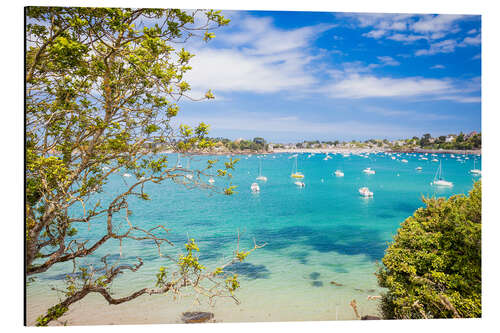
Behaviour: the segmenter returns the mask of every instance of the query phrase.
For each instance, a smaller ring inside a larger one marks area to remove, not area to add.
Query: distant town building
[[[453,142],[456,137],[456,135],[451,134],[447,136],[445,140],[445,142],[450,143],[448,142]]]
[[[467,139],[471,138],[473,136],[479,134],[475,131],[474,131],[470,132],[471,133],[465,135],[464,138]]]

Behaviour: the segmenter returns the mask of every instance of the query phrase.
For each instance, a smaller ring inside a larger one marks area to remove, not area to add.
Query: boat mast
[[[437,170],[434,178],[434,182],[436,182],[437,179],[438,181],[438,173],[440,177],[440,171],[441,163]]]

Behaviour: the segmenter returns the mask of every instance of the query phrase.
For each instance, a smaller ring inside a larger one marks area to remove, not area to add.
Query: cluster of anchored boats
[[[305,177],[303,173],[298,171],[298,154],[294,154],[288,158],[290,159],[294,158],[295,160],[292,168],[291,177],[297,180],[293,183],[299,187],[305,187],[305,183],[302,181]],[[433,181],[430,185],[450,187],[453,186],[453,183],[442,178],[442,167],[441,163],[442,162],[433,157],[432,162],[440,162]],[[367,187],[362,187],[358,189],[359,194],[364,197],[373,197],[373,192]],[[262,162],[260,159],[259,168],[259,175],[255,180],[263,181],[267,181],[267,177],[262,176]],[[252,183],[251,187],[251,191],[255,193],[260,191],[259,183]],[[372,168],[368,167],[361,172],[370,175],[377,173]],[[481,175],[481,170],[476,169],[474,158],[474,168],[470,172],[474,175]],[[336,170],[333,174],[337,177],[343,177],[344,173],[340,170]],[[327,152],[324,161],[332,158]],[[419,160],[429,160],[424,154]],[[399,153],[395,156],[391,156],[391,159],[396,160],[396,156],[402,156]],[[401,159],[401,163],[408,163],[407,159]],[[420,172],[423,168],[419,166],[415,169]],[[307,158],[314,156],[314,154],[310,154]],[[362,155],[362,157],[368,158],[368,155]],[[350,155],[343,154],[344,158]],[[431,154],[431,156],[438,156],[435,154]],[[451,154],[452,159],[456,157]],[[389,152],[385,154],[392,155]],[[464,158],[468,160],[468,157]]]
[[[442,168],[441,161],[436,158],[437,154],[429,154],[433,157],[432,162],[439,162],[439,166],[436,172],[434,179],[430,184],[435,186],[452,187],[453,183],[442,178]],[[304,174],[298,170],[298,154],[294,154],[287,158],[295,160],[292,166],[291,177],[295,180],[294,184],[299,187],[305,187],[305,183],[303,182]],[[364,197],[373,197],[373,192],[367,187],[362,187],[358,189],[359,194]],[[259,174],[256,178],[257,181],[265,182],[269,179],[262,175],[262,161],[259,157]],[[403,163],[408,163],[408,160],[404,159],[397,159],[397,157],[401,157],[401,154],[385,152],[385,154],[390,156],[392,160],[397,160]],[[469,171],[473,176],[481,176],[481,170],[476,168],[476,159],[474,159],[474,167]],[[450,158],[455,159],[463,164],[465,162],[461,159],[467,160],[469,157],[450,154]],[[253,193],[257,193],[260,192],[260,188],[259,183],[255,182],[251,184],[250,188]],[[368,175],[373,175],[377,173],[370,166],[361,171]],[[344,172],[341,170],[337,170],[332,174],[337,177],[344,177]],[[428,153],[420,155],[419,160],[426,161]],[[179,154],[176,168],[182,168]],[[365,158],[369,158],[368,153],[355,154]],[[332,158],[328,153],[324,153],[327,155],[322,159],[326,161]],[[211,185],[216,181],[212,177],[207,180]],[[127,178],[133,176],[128,173],[124,173],[122,176]],[[101,170],[106,171],[111,169],[105,165]],[[423,167],[419,166],[415,168],[417,171],[421,171]],[[313,152],[306,157],[309,158],[315,155]],[[351,155],[343,153],[342,157],[348,157]],[[187,174],[186,177],[192,179],[192,174]],[[417,156],[417,154],[407,154],[407,156]],[[187,169],[189,169],[189,158],[188,161]],[[247,159],[253,155],[251,155],[245,158]],[[320,182],[325,182],[322,178]],[[145,178],[142,176],[141,180]]]

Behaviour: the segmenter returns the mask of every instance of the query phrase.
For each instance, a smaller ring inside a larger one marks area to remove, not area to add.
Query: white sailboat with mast
[[[178,152],[177,157],[177,166],[175,167],[179,168],[182,168],[182,166],[180,158],[180,154]]]
[[[193,174],[192,173],[188,173],[186,176],[186,178],[190,179],[190,181],[193,177]],[[186,167],[189,171],[190,167],[190,159],[188,156],[187,163],[187,167]]]
[[[262,175],[262,160],[263,159],[259,158],[259,176],[255,179],[257,180],[266,182],[267,181],[267,177],[263,176]]]
[[[474,159],[474,168],[471,170],[469,171],[474,175],[481,175],[481,171],[480,169],[476,169],[475,165],[476,159]]]
[[[442,186],[450,187],[453,186],[453,183],[445,180],[442,177],[442,165],[440,161],[439,167],[435,175],[434,180],[431,184],[431,185]]]
[[[300,179],[304,178],[304,175],[300,172],[298,170],[298,154],[296,154],[294,155],[295,159],[295,162],[292,168],[292,170],[291,177],[294,178]]]

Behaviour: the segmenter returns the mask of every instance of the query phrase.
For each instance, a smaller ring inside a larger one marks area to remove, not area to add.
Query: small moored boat
[[[369,167],[363,170],[363,172],[367,174],[375,174],[375,170],[373,170]]]
[[[373,192],[370,191],[368,187],[363,187],[358,190],[360,195],[366,197],[371,197],[373,196]]]
[[[335,176],[339,177],[343,177],[344,175],[344,173],[340,170],[336,170],[334,173]]]
[[[256,183],[252,183],[251,187],[250,187],[252,192],[259,192],[260,190],[260,188],[258,184]]]

